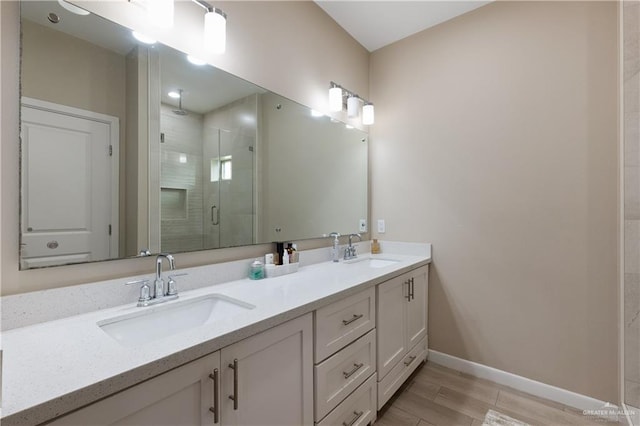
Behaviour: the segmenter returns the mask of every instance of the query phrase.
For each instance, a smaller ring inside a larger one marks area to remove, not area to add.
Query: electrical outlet
[[[383,219],[378,219],[377,223],[377,227],[378,233],[382,234],[386,232],[385,225],[385,220]]]
[[[366,232],[367,230],[367,226],[366,219],[360,219],[359,222],[359,232]]]

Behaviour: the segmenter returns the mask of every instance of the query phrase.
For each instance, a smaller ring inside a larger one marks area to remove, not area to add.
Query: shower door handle
[[[216,205],[213,205],[211,208],[211,221],[213,225],[218,225],[219,223],[219,210]]]

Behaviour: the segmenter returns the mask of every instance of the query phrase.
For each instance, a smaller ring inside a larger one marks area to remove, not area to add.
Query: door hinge
[[[109,156],[113,156],[113,146],[111,145],[109,145]]]
[[[110,223],[108,226],[108,235],[112,235],[112,226]]]

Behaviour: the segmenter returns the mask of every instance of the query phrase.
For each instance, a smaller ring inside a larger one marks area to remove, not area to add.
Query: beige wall
[[[328,84],[333,79],[367,98],[368,94],[368,52],[356,42],[315,4],[310,1],[296,2],[222,2],[215,5],[224,9],[229,16],[227,54],[210,58],[215,65],[292,99],[318,109],[325,107]],[[0,42],[1,46],[0,117],[1,200],[0,249],[2,294],[10,294],[46,288],[151,272],[153,268],[153,259],[133,259],[40,270],[18,271],[18,127],[18,4],[11,1],[0,1]],[[161,42],[190,52],[199,45],[203,16],[202,9],[190,1],[179,1],[176,7],[176,31],[155,34]],[[269,250],[270,246],[247,247],[177,255],[177,265],[181,267],[247,257],[256,257]],[[83,1],[85,7],[124,24],[141,28],[140,8],[136,3],[123,0],[107,2]]]
[[[386,240],[430,241],[434,247],[434,262],[430,277],[429,348],[607,401],[618,402],[617,373],[617,258],[617,175],[617,6],[615,2],[497,2],[372,53],[371,61],[371,97],[376,103],[376,124],[372,129],[372,220],[386,218]]]

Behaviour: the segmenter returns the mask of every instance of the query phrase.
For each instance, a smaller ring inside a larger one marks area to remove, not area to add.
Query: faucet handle
[[[176,281],[174,279],[175,277],[188,275],[188,273],[177,273],[175,274],[169,275],[169,279],[167,283],[167,292],[166,296],[171,296],[176,295],[178,294],[177,285]]]
[[[149,279],[140,279],[138,280],[130,281],[125,283],[125,285],[143,284],[140,289],[140,295],[138,301],[138,305],[148,302],[151,300],[149,283]]]

